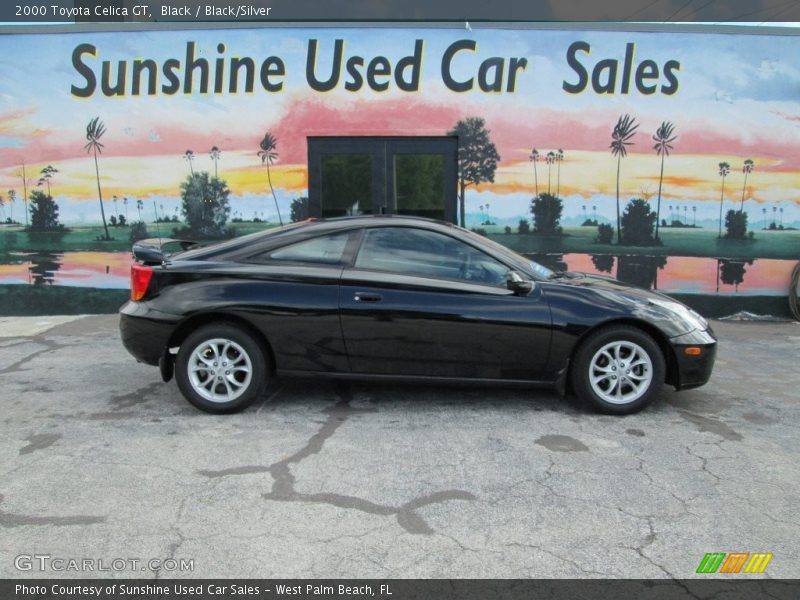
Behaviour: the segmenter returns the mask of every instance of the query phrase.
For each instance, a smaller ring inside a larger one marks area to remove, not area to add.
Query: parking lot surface
[[[774,556],[763,577],[800,577],[800,445],[800,323],[713,323],[721,340],[716,371],[706,388],[677,393],[666,387],[657,403],[639,415],[616,417],[593,414],[572,400],[547,391],[274,381],[263,400],[239,415],[213,416],[197,412],[180,395],[174,382],[162,383],[157,369],[136,363],[120,345],[116,315],[70,319],[17,319],[0,325],[0,577],[350,577],[432,578],[437,577],[691,577],[706,552],[771,552]],[[153,565],[105,572],[55,571],[14,559],[21,555],[97,561],[191,559],[194,570],[176,571]]]

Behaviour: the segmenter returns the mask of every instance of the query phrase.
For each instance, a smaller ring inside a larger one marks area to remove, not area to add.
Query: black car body
[[[693,311],[662,294],[626,285],[612,279],[576,273],[554,273],[483,237],[450,224],[409,217],[373,216],[305,222],[170,255],[145,245],[134,250],[140,262],[132,268],[132,300],[122,307],[120,325],[124,347],[141,362],[159,366],[166,381],[177,367],[182,393],[200,408],[218,413],[237,410],[253,400],[270,375],[360,379],[553,385],[563,390],[568,386],[606,412],[629,413],[646,405],[664,380],[679,390],[703,385],[710,378],[717,342],[706,322]],[[217,368],[213,355],[230,352],[226,365],[245,353],[253,375],[236,401],[225,402],[225,388],[245,385]],[[217,394],[209,377],[219,376],[221,399],[209,403],[192,397],[192,386],[182,368],[200,385]],[[238,332],[234,352],[222,343],[205,348],[200,330],[217,340],[228,340],[215,329]],[[181,359],[187,339],[196,346],[194,358]],[[628,393],[644,380],[655,382],[639,395]],[[627,387],[617,383],[617,368]],[[575,375],[576,363],[586,374]],[[614,345],[616,339],[627,341],[625,346]]]

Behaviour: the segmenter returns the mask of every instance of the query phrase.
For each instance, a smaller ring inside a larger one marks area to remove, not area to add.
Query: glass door
[[[325,218],[341,216],[371,214],[394,214],[418,216],[455,222],[456,214],[457,154],[457,138],[409,137],[308,137],[309,157],[309,216]]]

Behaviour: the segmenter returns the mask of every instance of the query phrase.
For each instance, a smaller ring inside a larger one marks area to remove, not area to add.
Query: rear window
[[[203,247],[197,248],[193,248],[182,253],[180,258],[188,260],[196,258],[203,258],[207,256],[214,256],[232,250],[236,250],[272,237],[284,234],[309,225],[308,221],[285,225],[282,227],[275,227],[245,235],[236,237],[232,239],[220,242],[210,242],[202,241],[198,242]]]
[[[276,249],[251,257],[249,261],[262,263],[269,262],[285,262],[307,264],[338,265],[342,264],[350,232],[340,232],[335,234],[325,235],[309,239]]]

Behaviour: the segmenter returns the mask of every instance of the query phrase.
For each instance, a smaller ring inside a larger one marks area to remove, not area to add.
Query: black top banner
[[[607,0],[600,2],[581,0],[561,0],[557,2],[508,0],[379,0],[212,0],[13,0],[0,6],[0,21],[11,23],[94,22],[182,22],[205,21],[213,22],[362,21],[523,21],[568,22],[583,21],[648,22],[702,22],[719,23],[740,22],[763,23],[800,21],[800,3],[796,0],[631,0]]]

